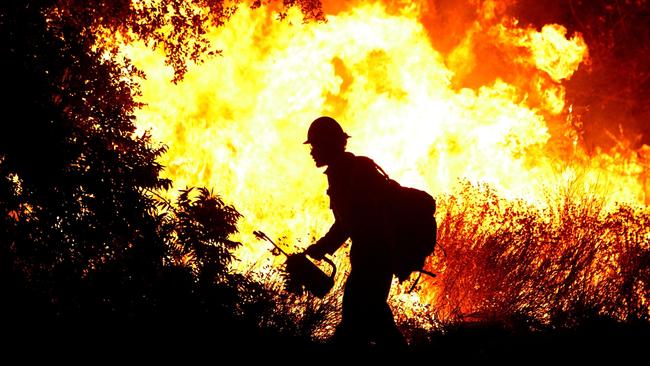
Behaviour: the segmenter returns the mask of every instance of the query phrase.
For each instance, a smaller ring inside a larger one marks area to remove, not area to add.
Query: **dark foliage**
[[[154,47],[162,49],[166,57],[166,62],[174,68],[174,82],[180,81],[187,70],[187,61],[201,62],[204,57],[217,54],[221,50],[214,49],[207,38],[207,32],[211,27],[224,25],[240,5],[241,1],[207,0],[169,0],[133,3],[129,0],[94,0],[90,1],[76,0],[51,0],[52,6],[51,16],[57,21],[76,28],[87,41],[95,41],[97,37],[103,34],[118,34],[131,40],[139,39]],[[322,20],[323,16],[319,0],[285,0],[269,3],[277,6],[283,15],[289,7],[297,6],[301,9],[307,20]],[[253,8],[261,6],[261,1],[253,1],[251,5]],[[111,45],[103,45],[109,49]]]
[[[515,363],[530,362],[542,364],[572,363],[587,364],[620,363],[633,363],[646,358],[645,343],[650,335],[650,330],[646,324],[623,325],[606,318],[594,318],[591,323],[569,330],[549,330],[537,332],[523,331],[515,331],[497,323],[482,322],[476,323],[465,323],[447,327],[445,331],[434,333],[427,342],[416,344],[411,347],[411,354],[419,358],[436,354],[436,361],[447,361],[459,363],[493,362],[502,363]]]
[[[7,80],[2,106],[4,115],[0,143],[0,291],[3,295],[2,316],[3,324],[84,324],[87,328],[116,327],[127,322],[198,327],[212,322],[225,329],[246,329],[254,334],[261,320],[253,314],[244,318],[244,309],[275,295],[258,283],[228,270],[238,243],[229,240],[240,213],[204,188],[196,198],[190,198],[191,189],[185,190],[174,204],[161,200],[157,193],[170,188],[171,182],[158,176],[163,167],[155,161],[166,149],[153,143],[148,134],[136,134],[133,113],[138,104],[133,100],[138,90],[131,77],[140,73],[128,64],[118,64],[112,57],[111,44],[97,43],[102,34],[119,33],[164,49],[177,79],[183,76],[186,61],[198,61],[212,52],[204,35],[210,25],[222,26],[234,9],[219,1],[185,1],[167,0],[145,4],[128,1],[7,1],[0,4],[0,52]],[[317,2],[286,1],[283,6],[299,5],[306,11]]]
[[[6,97],[2,99],[5,121],[0,140],[2,182],[2,242],[3,270],[19,278],[24,288],[43,298],[57,315],[79,313],[85,301],[95,302],[110,309],[119,307],[128,313],[149,301],[147,296],[153,275],[159,272],[165,244],[156,236],[157,224],[151,210],[153,202],[144,191],[168,188],[171,182],[157,177],[162,167],[154,160],[165,151],[163,147],[153,147],[147,134],[134,138],[132,85],[117,77],[124,76],[116,64],[100,63],[99,50],[93,51],[81,32],[72,25],[50,32],[45,12],[48,2],[8,2],[2,4],[2,55],[8,76]],[[107,301],[103,298],[79,299],[88,285],[87,279],[108,271],[112,273],[113,288],[121,287],[122,299]],[[25,309],[19,302],[16,308]]]

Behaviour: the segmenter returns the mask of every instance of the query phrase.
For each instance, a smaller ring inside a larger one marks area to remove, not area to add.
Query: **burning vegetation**
[[[336,290],[322,300],[286,294],[281,287],[280,261],[252,234],[260,229],[277,237],[288,252],[302,251],[331,224],[323,174],[313,166],[303,142],[309,121],[322,114],[335,115],[350,135],[349,149],[372,157],[397,181],[431,192],[438,201],[438,247],[425,268],[439,275],[434,279],[423,277],[414,293],[394,282],[390,303],[403,330],[411,338],[468,322],[483,321],[536,330],[577,327],[594,318],[647,323],[650,312],[650,187],[648,176],[650,134],[645,123],[650,116],[648,3],[644,1],[557,1],[543,2],[525,1],[285,1],[281,3],[161,0],[104,2],[42,1],[34,9],[3,6],[2,28],[9,47],[4,54],[27,80],[35,80],[38,98],[17,78],[9,115],[17,121],[27,111],[31,125],[17,125],[1,138],[2,272],[10,279],[4,290],[20,296],[13,309],[37,302],[53,316],[76,317],[85,311],[126,317],[150,313],[169,318],[180,308],[190,322],[204,317],[245,329],[274,329],[277,333],[321,340],[332,333],[347,260],[339,253]],[[24,147],[25,135],[33,134],[52,153],[46,158]],[[192,186],[215,187],[221,198],[204,189],[192,197]]]
[[[617,299],[594,301],[598,290],[622,274],[619,259],[610,253],[614,245],[628,247],[619,241],[620,231],[608,228],[616,218],[631,210],[630,227],[644,231],[642,218],[647,197],[647,147],[590,151],[585,142],[584,116],[575,111],[566,86],[578,69],[593,66],[583,35],[560,24],[546,24],[538,28],[519,22],[502,2],[480,2],[470,23],[436,25],[441,16],[434,4],[383,4],[379,2],[359,2],[328,13],[329,5],[324,3],[325,22],[305,22],[298,9],[292,9],[278,22],[279,13],[266,6],[255,9],[241,8],[230,18],[228,26],[213,30],[206,36],[225,52],[222,57],[189,67],[183,81],[170,85],[173,69],[164,64],[164,56],[136,43],[123,46],[123,53],[149,76],[141,81],[144,107],[136,112],[138,126],[169,144],[169,151],[163,158],[167,176],[181,186],[203,184],[218,187],[243,212],[240,256],[244,269],[264,257],[267,248],[250,237],[255,228],[272,228],[275,234],[302,249],[326,229],[331,214],[323,193],[326,183],[301,144],[309,118],[322,113],[338,116],[351,135],[350,150],[373,157],[396,179],[438,194],[443,206],[440,239],[449,256],[434,259],[442,277],[428,284],[418,300],[437,309],[436,316],[442,322],[474,316],[505,317],[522,315],[543,323],[583,301],[618,319],[630,315],[624,302],[644,303],[644,274],[635,274],[636,301],[619,289],[612,292]],[[638,232],[632,246],[640,253],[647,249],[648,232]],[[492,187],[489,196],[476,185],[485,183]],[[468,180],[472,185],[459,184],[459,178]]]

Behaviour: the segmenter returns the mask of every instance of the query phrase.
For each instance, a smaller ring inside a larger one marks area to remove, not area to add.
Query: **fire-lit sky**
[[[242,5],[227,24],[211,32],[211,39],[224,54],[191,67],[182,82],[172,85],[173,70],[164,65],[164,56],[139,44],[124,46],[124,51],[148,76],[141,81],[143,108],[136,113],[139,130],[150,129],[155,139],[170,146],[161,162],[177,187],[202,186],[213,188],[245,216],[239,224],[244,258],[257,259],[269,248],[253,239],[252,230],[261,230],[273,237],[286,237],[286,241],[302,248],[327,230],[332,220],[327,200],[325,175],[312,162],[304,142],[310,121],[323,114],[336,118],[350,136],[349,151],[371,157],[402,184],[423,188],[436,196],[451,192],[461,179],[492,184],[504,198],[522,198],[534,204],[545,205],[549,197],[570,185],[575,191],[601,195],[612,204],[619,201],[645,205],[648,201],[647,166],[635,155],[586,154],[571,104],[566,99],[566,82],[589,61],[589,46],[580,34],[570,33],[562,24],[550,24],[537,28],[522,25],[513,17],[498,16],[499,2],[481,2],[481,16],[469,23],[454,43],[443,43],[425,20],[423,7],[393,2],[389,7],[376,2],[339,6],[325,2],[326,22],[304,22],[297,8],[289,12],[287,19],[277,22],[277,14],[264,6],[254,11]],[[498,49],[498,66],[493,51]]]

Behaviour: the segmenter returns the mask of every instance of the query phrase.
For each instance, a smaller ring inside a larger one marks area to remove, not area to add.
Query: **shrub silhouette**
[[[227,267],[237,243],[228,241],[227,236],[234,231],[238,212],[202,188],[197,199],[188,198],[190,190],[182,192],[174,205],[161,201],[158,193],[171,187],[171,181],[160,177],[162,166],[156,161],[166,148],[153,142],[147,133],[137,134],[133,123],[138,87],[132,81],[134,75],[142,74],[127,62],[121,63],[112,58],[113,46],[97,41],[103,32],[125,34],[161,47],[167,54],[168,63],[175,68],[175,80],[182,78],[187,60],[197,61],[211,53],[205,37],[206,26],[225,24],[231,11],[220,1],[179,2],[171,0],[137,7],[130,1],[99,2],[46,0],[25,2],[9,0],[0,4],[0,51],[7,77],[2,105],[5,116],[0,142],[0,288],[4,296],[2,319],[16,324],[77,321],[83,323],[160,319],[165,316],[183,317],[209,313],[209,317],[236,322],[238,301],[264,293],[261,286],[243,277],[229,273]],[[298,5],[316,19],[320,14],[318,5],[300,1],[287,1],[282,6]],[[187,266],[179,266],[178,257],[191,259]],[[207,6],[208,13],[192,8],[196,4]]]

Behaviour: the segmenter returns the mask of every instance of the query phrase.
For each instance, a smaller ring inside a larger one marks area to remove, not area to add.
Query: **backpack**
[[[390,234],[390,249],[393,272],[401,282],[407,279],[413,271],[417,271],[435,277],[435,274],[423,270],[425,259],[433,253],[436,245],[437,226],[435,218],[436,200],[428,193],[418,189],[403,186],[391,178],[373,161],[375,167],[385,179],[386,183],[385,190],[387,201],[387,218]],[[420,277],[419,276],[410,289],[415,287]]]

